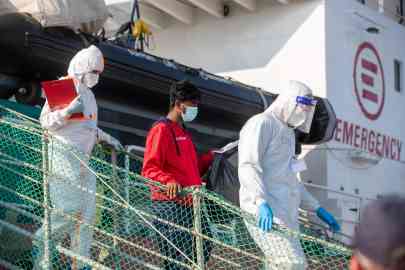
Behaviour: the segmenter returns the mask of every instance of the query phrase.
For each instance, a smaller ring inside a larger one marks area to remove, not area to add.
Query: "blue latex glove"
[[[271,208],[267,202],[263,202],[259,207],[258,215],[259,213],[258,220],[258,224],[259,228],[265,232],[269,232],[271,230],[273,221],[273,213]]]
[[[84,106],[82,101],[80,97],[81,96],[78,96],[65,108],[66,112],[67,115],[71,115],[75,113],[82,113],[84,110]]]
[[[324,222],[329,225],[330,229],[334,232],[338,232],[340,231],[340,227],[333,215],[328,212],[328,211],[321,207],[319,207],[316,212],[317,216]]]

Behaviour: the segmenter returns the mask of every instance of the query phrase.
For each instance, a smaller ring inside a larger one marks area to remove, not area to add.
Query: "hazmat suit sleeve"
[[[299,187],[301,195],[301,208],[305,209],[306,210],[316,211],[320,206],[320,204],[317,199],[314,198],[307,190],[302,182],[299,182]]]
[[[45,129],[49,130],[50,131],[55,131],[61,128],[67,124],[68,120],[68,118],[65,110],[56,110],[52,112],[49,107],[48,102],[46,102],[43,107],[41,112],[40,119],[41,126]]]
[[[171,151],[170,146],[169,138],[171,138],[171,134],[167,127],[163,125],[156,125],[149,133],[146,142],[142,174],[145,177],[159,182],[164,185],[171,183],[178,183],[173,175],[169,173],[164,170],[164,165],[167,157],[168,151]]]
[[[254,204],[258,206],[265,202],[265,188],[263,174],[263,165],[265,153],[272,138],[271,124],[263,118],[252,118],[241,131],[238,147],[239,161],[238,172],[240,183],[254,198]]]
[[[97,128],[97,143],[104,142],[105,142],[109,143],[112,139],[111,135],[110,135],[102,130],[103,129]]]
[[[102,130],[103,129],[98,128],[97,131],[97,143],[104,142],[115,148],[117,150],[123,150],[123,146],[121,144],[118,140]]]

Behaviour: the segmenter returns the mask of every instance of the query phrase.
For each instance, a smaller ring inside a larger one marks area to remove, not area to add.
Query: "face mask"
[[[185,106],[186,110],[185,109],[185,113],[182,113],[182,117],[184,122],[190,122],[194,120],[197,116],[198,112],[198,107],[190,106]]]
[[[94,73],[88,73],[84,75],[83,79],[83,83],[89,88],[93,88],[98,83],[99,79],[99,75]]]

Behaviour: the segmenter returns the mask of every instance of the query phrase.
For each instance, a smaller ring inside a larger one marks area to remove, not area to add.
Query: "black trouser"
[[[156,216],[161,219],[192,230],[193,228],[193,208],[178,204],[174,202],[165,202],[155,201],[153,204],[153,211]],[[189,258],[196,263],[196,250],[195,239],[190,233],[172,226],[172,225],[163,223],[156,220],[153,222],[155,227]],[[188,259],[187,259],[162,237],[157,234],[157,241],[161,254],[172,259],[186,264],[191,266],[192,265]],[[202,233],[206,236],[211,238],[212,237],[207,218],[202,214],[201,225],[202,223]],[[206,263],[208,261],[212,247],[212,243],[209,241],[203,240],[204,259]],[[179,270],[188,269],[176,263],[165,260],[164,267],[165,270]]]

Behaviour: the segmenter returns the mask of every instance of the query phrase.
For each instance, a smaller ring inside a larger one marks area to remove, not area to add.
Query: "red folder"
[[[47,81],[41,83],[43,89],[49,106],[51,111],[53,111],[67,107],[77,96],[77,91],[76,93],[75,85],[73,79],[68,78],[68,79],[59,80]],[[74,113],[69,119],[83,119],[84,117],[83,113]]]

